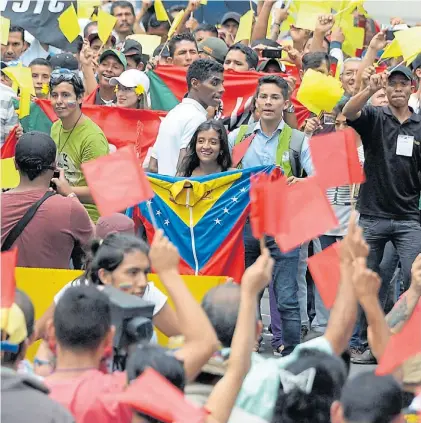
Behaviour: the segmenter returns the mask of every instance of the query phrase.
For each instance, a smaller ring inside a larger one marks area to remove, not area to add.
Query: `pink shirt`
[[[77,242],[83,247],[87,244],[94,234],[92,225],[87,212],[80,202],[74,198],[67,198],[57,194],[49,198],[41,205],[32,219],[12,246],[18,248],[18,266],[24,267],[55,268],[68,268],[73,248]],[[45,193],[45,189],[20,192],[9,191],[1,194],[1,242],[3,243],[12,229],[24,215],[31,205],[38,201]]]

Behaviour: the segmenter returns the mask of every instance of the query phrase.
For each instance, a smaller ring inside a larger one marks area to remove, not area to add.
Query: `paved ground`
[[[262,312],[263,322],[266,328],[270,322],[269,311],[269,301],[267,291],[266,291],[262,299]],[[273,356],[270,340],[272,335],[265,331],[263,335],[264,341],[262,345],[261,351],[262,355],[269,357]],[[359,373],[372,370],[375,368],[375,365],[359,365],[351,364],[350,377]]]

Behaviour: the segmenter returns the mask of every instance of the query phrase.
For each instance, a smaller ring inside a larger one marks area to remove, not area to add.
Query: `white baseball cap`
[[[134,88],[141,84],[147,94],[149,92],[150,82],[148,76],[142,71],[135,69],[125,70],[119,77],[114,77],[110,79],[110,85],[115,86],[118,84],[128,88]]]

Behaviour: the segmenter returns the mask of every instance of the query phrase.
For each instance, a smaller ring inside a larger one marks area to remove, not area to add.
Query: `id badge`
[[[414,136],[404,135],[399,135],[397,141],[397,143],[396,154],[401,156],[412,157],[414,141]]]

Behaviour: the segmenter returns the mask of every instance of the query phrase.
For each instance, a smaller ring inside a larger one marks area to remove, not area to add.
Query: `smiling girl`
[[[198,127],[186,149],[186,155],[184,159],[178,176],[183,176],[187,177],[194,176],[200,176],[223,172],[231,169],[232,163],[228,142],[226,130],[220,121],[212,120],[208,120]]]
[[[118,77],[111,78],[110,85],[116,86],[117,106],[122,107],[136,109],[144,109],[148,108],[147,96],[150,84],[149,79],[145,73],[136,69],[131,69],[124,72]]]

